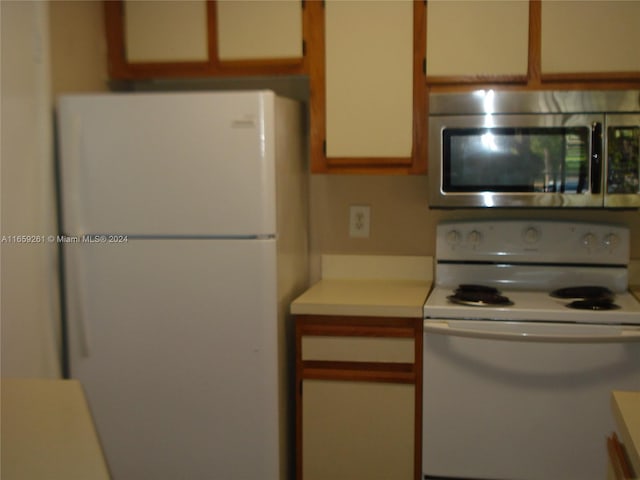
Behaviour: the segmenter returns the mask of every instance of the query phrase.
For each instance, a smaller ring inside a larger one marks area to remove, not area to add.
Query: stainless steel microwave
[[[466,93],[438,93],[429,95],[429,207],[436,208],[497,207],[529,207],[640,208],[640,90],[612,91],[506,91],[480,90]]]

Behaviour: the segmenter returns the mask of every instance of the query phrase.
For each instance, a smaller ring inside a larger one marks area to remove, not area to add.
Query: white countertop
[[[431,257],[336,255],[324,255],[322,259],[322,279],[294,301],[291,306],[291,313],[298,314],[335,315],[421,318],[423,305],[431,288],[433,263]]]
[[[23,379],[2,379],[1,387],[2,443],[2,480],[106,480],[110,478],[106,464],[80,382],[72,380]]]

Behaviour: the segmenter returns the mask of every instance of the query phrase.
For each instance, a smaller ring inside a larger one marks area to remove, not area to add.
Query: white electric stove
[[[593,480],[605,477],[606,454],[603,439],[614,427],[609,405],[611,390],[640,390],[640,303],[628,292],[629,230],[622,226],[572,222],[506,220],[489,222],[446,222],[437,227],[435,286],[424,306],[423,400],[423,478],[531,480]]]

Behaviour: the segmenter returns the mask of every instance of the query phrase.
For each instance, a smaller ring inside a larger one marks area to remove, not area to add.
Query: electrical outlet
[[[351,205],[349,212],[349,236],[356,238],[369,238],[370,230],[370,206],[366,205]]]

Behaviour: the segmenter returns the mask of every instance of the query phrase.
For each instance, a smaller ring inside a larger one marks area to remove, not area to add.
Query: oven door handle
[[[525,331],[519,332],[486,331],[474,329],[462,328],[456,326],[452,327],[448,321],[424,320],[424,332],[444,335],[491,340],[515,341],[528,342],[551,343],[617,343],[640,342],[640,328],[628,327],[621,327],[619,334],[602,335],[596,334],[577,335],[565,334],[548,334],[530,333]]]

